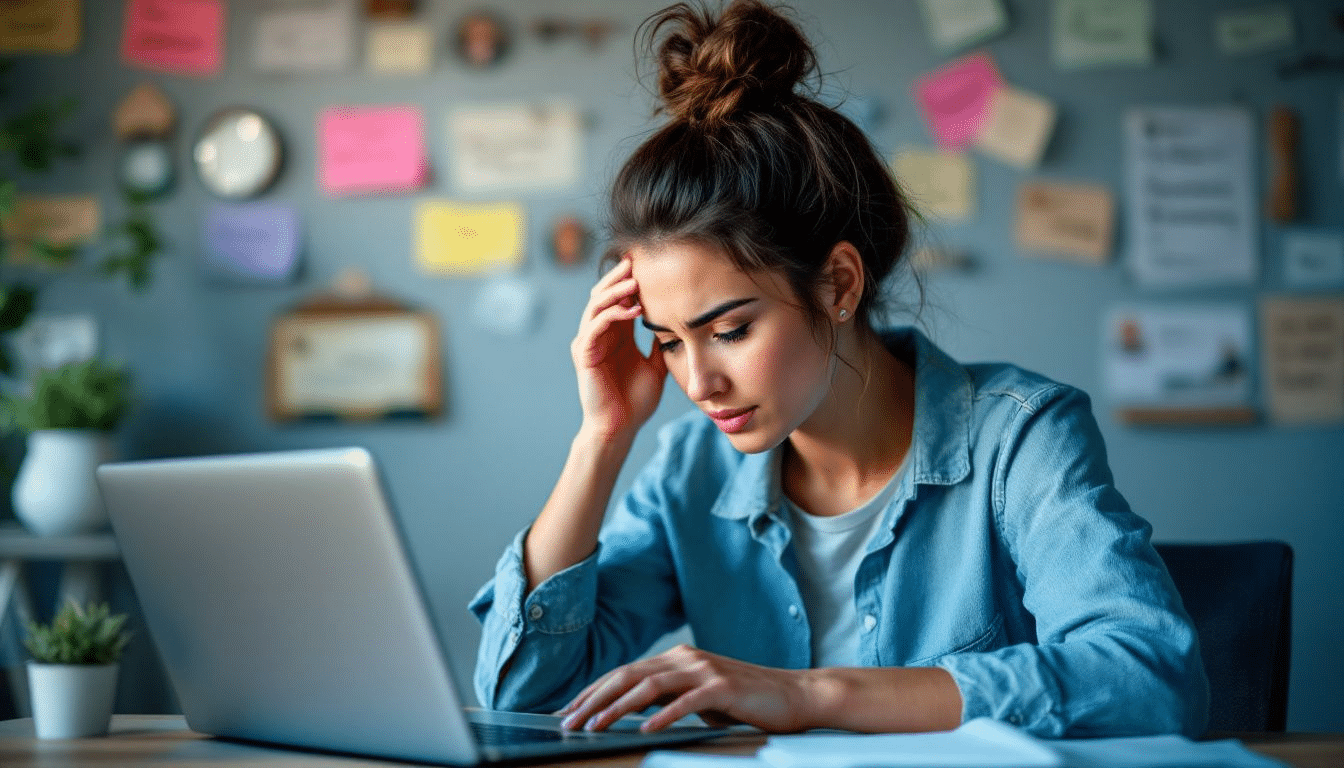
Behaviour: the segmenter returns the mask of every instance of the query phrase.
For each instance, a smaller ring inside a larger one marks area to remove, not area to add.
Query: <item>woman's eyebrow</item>
[[[693,330],[701,327],[711,322],[722,315],[741,306],[754,302],[757,298],[741,298],[723,302],[687,323],[688,329]],[[642,324],[649,330],[659,332],[670,332],[670,329],[649,321],[647,317],[641,317]]]

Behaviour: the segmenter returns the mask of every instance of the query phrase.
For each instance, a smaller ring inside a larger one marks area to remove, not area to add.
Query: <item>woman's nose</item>
[[[717,364],[712,355],[692,353],[687,356],[687,373],[685,389],[688,398],[696,403],[708,400],[714,396],[722,393],[725,387],[725,379],[722,375]]]

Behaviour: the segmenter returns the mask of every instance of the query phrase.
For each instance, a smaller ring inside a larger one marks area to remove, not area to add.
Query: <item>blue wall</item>
[[[80,272],[48,277],[40,306],[46,312],[88,311],[98,318],[107,355],[129,362],[136,374],[139,403],[123,434],[125,454],[136,457],[350,444],[367,445],[382,459],[438,622],[467,680],[478,631],[464,607],[511,536],[534,516],[550,490],[579,419],[568,346],[595,270],[558,268],[547,257],[542,233],[555,215],[572,209],[597,218],[611,172],[649,126],[650,99],[633,78],[630,35],[658,0],[514,1],[500,8],[519,24],[560,9],[580,18],[610,17],[620,29],[596,52],[574,41],[546,45],[526,37],[503,68],[483,73],[466,71],[441,49],[429,76],[392,78],[363,74],[261,77],[248,66],[253,3],[230,4],[226,65],[219,78],[197,79],[132,70],[118,61],[122,2],[86,1],[85,41],[72,57],[23,57],[11,78],[16,104],[44,95],[75,96],[80,104],[70,129],[85,145],[84,156],[52,176],[24,179],[25,190],[98,194],[110,212],[117,211],[109,115],[131,88],[146,79],[159,85],[180,109],[176,152],[181,179],[172,194],[153,207],[170,245],[145,295]],[[1283,101],[1300,110],[1305,225],[1343,227],[1338,72],[1280,80],[1272,68],[1285,53],[1230,59],[1218,52],[1212,30],[1215,12],[1249,5],[1215,0],[1156,0],[1158,67],[1060,72],[1049,59],[1049,4],[1042,0],[1007,0],[1013,27],[987,46],[1007,81],[1057,102],[1061,123],[1037,175],[978,157],[978,215],[967,223],[935,225],[929,235],[978,257],[978,272],[932,276],[926,322],[936,339],[962,359],[1009,359],[1093,392],[1120,488],[1163,540],[1286,539],[1297,552],[1290,728],[1344,730],[1344,665],[1337,650],[1343,623],[1344,427],[1135,429],[1115,423],[1101,389],[1098,347],[1104,310],[1111,303],[1143,299],[1221,298],[1247,304],[1278,291],[1278,227],[1263,226],[1263,278],[1254,288],[1153,295],[1132,284],[1120,263],[1094,268],[1020,257],[1010,243],[1016,184],[1031,176],[1108,183],[1122,200],[1122,113],[1134,105],[1246,105],[1261,123],[1270,106]],[[445,112],[459,104],[557,96],[578,100],[591,117],[583,185],[563,192],[523,195],[532,236],[522,274],[537,285],[545,301],[544,322],[531,336],[501,338],[472,326],[468,309],[482,281],[425,277],[413,266],[411,226],[418,199],[457,196],[446,174]],[[275,315],[324,285],[347,265],[366,269],[379,288],[436,313],[442,321],[447,417],[428,424],[277,427],[263,415],[262,383],[268,326]],[[187,166],[189,140],[214,110],[233,103],[253,106],[276,118],[290,149],[285,173],[263,199],[295,205],[306,224],[305,266],[298,284],[278,288],[221,287],[202,280],[197,245],[201,218],[212,201]],[[833,85],[882,105],[885,117],[870,130],[882,150],[931,142],[907,95],[910,80],[948,60],[929,46],[914,2],[798,0]],[[424,107],[435,181],[420,195],[330,200],[316,186],[314,127],[319,110],[332,104],[414,103]],[[1326,1],[1295,0],[1299,53],[1344,51],[1344,36],[1330,28]],[[464,5],[426,1],[424,15],[445,31]],[[152,665],[145,665],[130,706],[154,707]],[[655,420],[662,422],[688,407],[673,384]],[[650,427],[637,444],[632,465],[651,451]]]

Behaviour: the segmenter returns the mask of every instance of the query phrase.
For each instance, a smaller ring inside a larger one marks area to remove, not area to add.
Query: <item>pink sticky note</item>
[[[329,196],[372,192],[409,191],[422,187],[427,180],[428,172],[424,142],[423,116],[420,108],[411,106],[385,107],[330,107],[319,116],[318,133],[319,155],[319,183]]]
[[[983,52],[964,57],[917,79],[914,85],[914,94],[932,134],[941,150],[953,150],[966,147],[977,137],[988,115],[992,95],[1002,81],[990,56]]]
[[[212,75],[220,70],[223,58],[224,9],[220,0],[130,0],[127,6],[121,55],[127,62],[152,69],[188,75]]]

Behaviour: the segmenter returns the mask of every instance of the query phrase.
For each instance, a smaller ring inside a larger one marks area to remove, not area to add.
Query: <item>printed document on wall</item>
[[[460,108],[450,113],[448,121],[449,145],[454,183],[459,190],[526,190],[564,188],[578,183],[581,171],[582,117],[578,109],[570,104],[537,104],[485,105]]]
[[[1265,372],[1265,387],[1271,415],[1276,422],[1296,424],[1336,424],[1344,422],[1344,342],[1344,294],[1305,297],[1280,296],[1261,300],[1262,355]]]
[[[1252,118],[1247,110],[1235,108],[1150,108],[1132,110],[1125,118],[1130,267],[1138,283],[1150,287],[1186,287],[1254,283],[1258,275],[1256,194],[1253,189]]]

